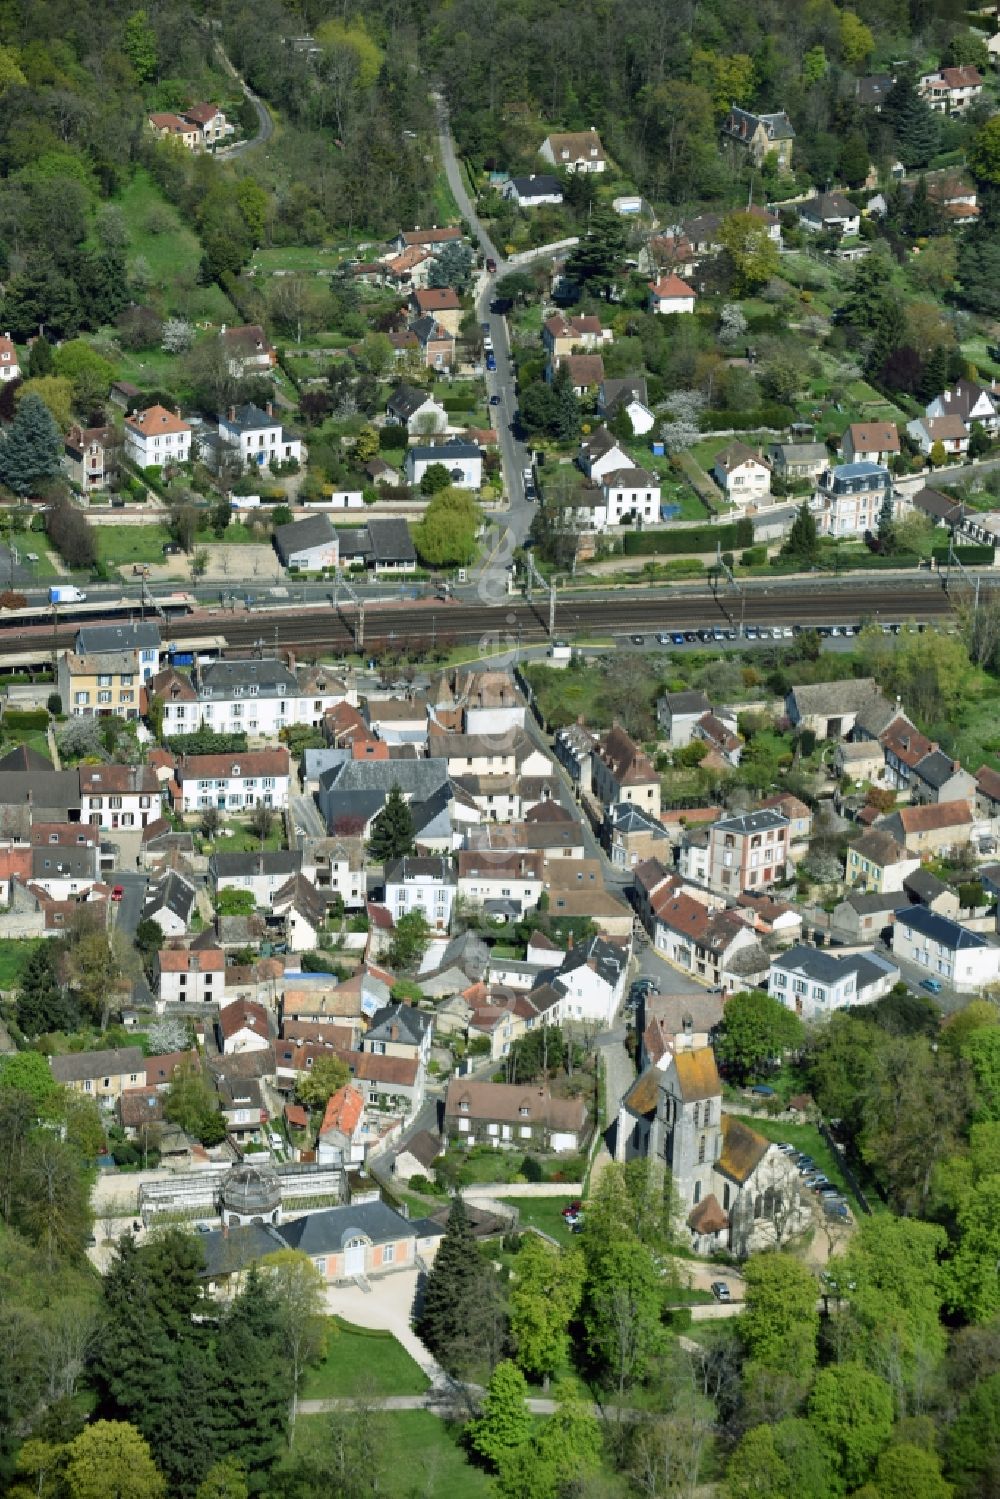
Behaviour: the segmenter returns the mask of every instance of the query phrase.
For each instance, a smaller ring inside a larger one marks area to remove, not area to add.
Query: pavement
[[[109,878],[109,883],[122,885],[124,893],[122,900],[116,906],[115,926],[127,938],[134,938],[142,913],[146,898],[148,880],[145,874],[133,872],[116,871]]]
[[[452,1381],[414,1332],[411,1324],[422,1272],[414,1268],[400,1271],[378,1278],[376,1291],[363,1291],[358,1285],[328,1286],[326,1292],[327,1309],[330,1314],[340,1316],[353,1325],[390,1331],[422,1369],[434,1385],[447,1387]]]
[[[327,836],[327,828],[312,797],[300,794],[292,794],[290,798],[290,810],[294,826],[308,836],[323,837]]]

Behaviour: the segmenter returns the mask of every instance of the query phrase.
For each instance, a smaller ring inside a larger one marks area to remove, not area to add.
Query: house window
[[[388,1244],[383,1246],[382,1257],[382,1264],[388,1264],[393,1263],[395,1259],[395,1244]]]
[[[706,1137],[702,1134],[699,1138],[698,1157],[698,1163],[701,1164],[705,1162],[706,1154]]]
[[[317,1270],[321,1276],[325,1278],[327,1273],[327,1262],[325,1257],[319,1257],[314,1262]]]

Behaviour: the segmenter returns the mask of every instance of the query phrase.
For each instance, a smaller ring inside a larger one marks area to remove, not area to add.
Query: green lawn
[[[573,1196],[542,1198],[529,1198],[513,1196],[503,1198],[503,1202],[520,1209],[520,1229],[536,1228],[556,1239],[561,1244],[568,1245],[574,1243],[574,1237],[561,1216],[563,1207],[577,1199]]]
[[[261,845],[260,839],[247,827],[228,826],[224,832],[216,835],[211,841],[212,849],[221,852],[259,852]],[[281,818],[276,817],[271,830],[264,842],[264,848],[268,850],[281,850],[284,846]]]
[[[486,1499],[495,1492],[492,1480],[485,1472],[470,1465],[460,1444],[460,1430],[427,1411],[392,1411],[377,1415],[380,1427],[386,1433],[382,1451],[384,1463],[378,1492],[386,1499],[412,1499],[413,1495],[431,1496],[435,1499]],[[299,1451],[315,1451],[321,1448],[327,1416],[301,1416],[296,1423],[295,1448]]]
[[[100,524],[93,527],[99,560],[111,566],[135,563],[158,563],[163,561],[163,545],[172,539],[166,525],[156,524],[134,526]]]
[[[138,168],[132,179],[115,200],[121,208],[129,239],[127,257],[130,273],[134,273],[136,262],[141,260],[147,269],[151,294],[165,312],[218,322],[234,320],[234,308],[217,284],[199,285],[198,274],[202,251],[197,236],[177,210],[165,200],[147,172]]]
[[[364,1382],[366,1391],[378,1396],[422,1394],[429,1386],[429,1379],[392,1334],[358,1328],[336,1317],[329,1320],[327,1351],[323,1363],[308,1371],[303,1390],[303,1399],[326,1399],[358,1395],[360,1383]]]
[[[815,1125],[805,1123],[797,1124],[765,1119],[744,1117],[742,1121],[759,1134],[774,1142],[788,1142],[814,1159],[817,1169],[823,1172],[836,1185],[846,1191],[848,1198],[852,1196],[841,1173],[838,1160],[828,1146]]]
[[[0,990],[6,990],[17,986],[24,966],[33,951],[44,939],[27,938],[29,939],[0,939]]]

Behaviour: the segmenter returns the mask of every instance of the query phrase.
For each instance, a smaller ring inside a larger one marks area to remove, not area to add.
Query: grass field
[[[93,527],[99,560],[111,566],[118,566],[137,562],[158,563],[163,561],[163,545],[172,539],[165,525],[157,524],[133,526],[102,525]]]
[[[136,261],[141,259],[147,269],[150,286],[164,312],[219,322],[234,321],[234,307],[216,284],[201,286],[198,282],[201,248],[197,237],[175,208],[166,201],[147,172],[140,168],[117,198],[129,235],[127,256],[130,273],[134,273]]]
[[[217,852],[258,852],[261,847],[260,839],[246,827],[228,826],[224,832],[216,835],[212,841],[212,846]],[[266,850],[279,850],[284,846],[280,819],[276,818],[274,824],[263,845]]]
[[[325,1399],[351,1396],[359,1393],[359,1384],[363,1381],[375,1396],[422,1394],[429,1386],[429,1379],[394,1336],[357,1328],[335,1317],[329,1319],[327,1351],[322,1364],[308,1371],[303,1390],[303,1399]]]
[[[383,1457],[383,1470],[380,1476],[378,1492],[386,1499],[409,1499],[415,1495],[426,1495],[438,1499],[486,1499],[495,1493],[493,1481],[482,1470],[470,1466],[459,1443],[460,1430],[426,1411],[394,1411],[378,1414],[379,1428],[385,1435],[380,1447]],[[320,1450],[327,1416],[301,1416],[296,1425],[295,1450],[308,1452]]]
[[[16,987],[25,964],[33,951],[45,939],[0,939],[0,991]]]
[[[556,1239],[560,1244],[569,1245],[574,1242],[574,1237],[561,1216],[563,1207],[577,1199],[572,1195],[547,1198],[504,1197],[503,1201],[519,1209],[521,1230],[530,1227],[538,1229]]]

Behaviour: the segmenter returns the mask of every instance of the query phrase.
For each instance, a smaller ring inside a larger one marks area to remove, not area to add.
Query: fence
[[[839,1168],[847,1183],[865,1214],[870,1216],[872,1212],[871,1206],[854,1172],[846,1160],[844,1151],[834,1138],[828,1126],[824,1121],[820,1121],[818,1127],[820,1134],[832,1152],[837,1162]]]

